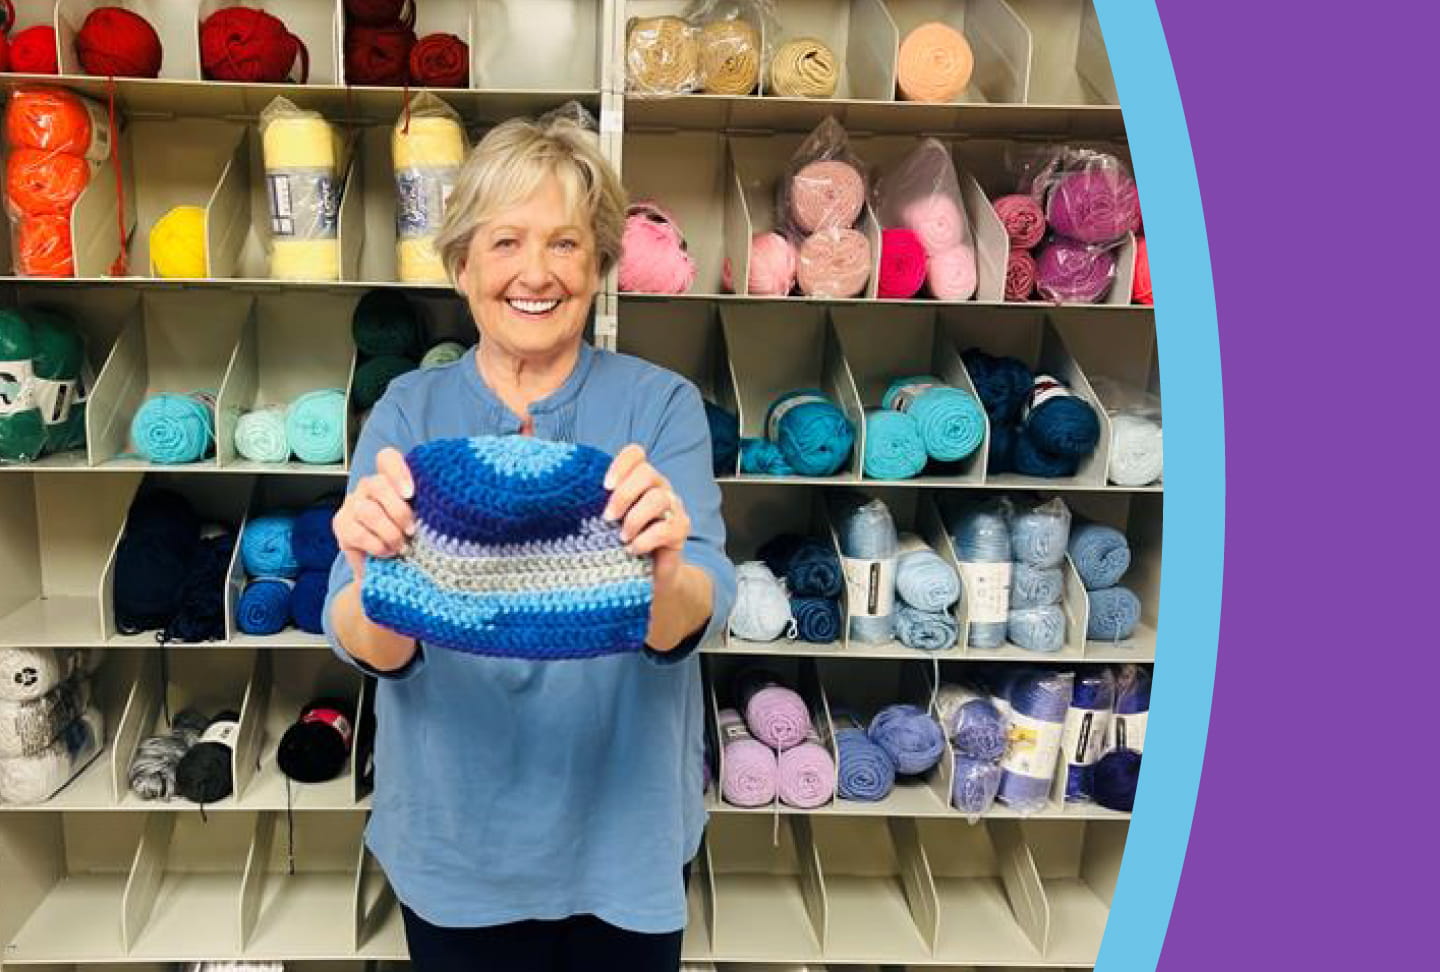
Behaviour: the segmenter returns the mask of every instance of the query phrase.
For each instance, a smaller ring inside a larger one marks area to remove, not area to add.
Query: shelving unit
[[[280,14],[310,49],[310,83],[240,84],[201,80],[193,25],[219,2],[122,0],[163,27],[166,63],[159,80],[84,77],[68,45],[91,0],[17,0],[17,25],[59,24],[62,77],[0,76],[0,89],[56,83],[113,105],[126,120],[121,173],[132,233],[128,277],[106,277],[117,247],[113,169],[102,168],[76,214],[78,277],[58,281],[13,276],[9,234],[0,234],[0,305],[60,307],[80,324],[94,381],[87,411],[88,449],[0,469],[0,646],[89,647],[105,652],[93,686],[106,726],[105,749],[71,784],[42,805],[0,809],[0,968],[148,972],[192,960],[279,960],[303,972],[401,969],[407,953],[397,901],[361,838],[371,801],[358,756],[335,782],[289,786],[275,764],[275,746],[303,702],[321,692],[345,694],[365,715],[370,684],[331,656],[323,638],[294,630],[257,638],[229,626],[222,641],[163,649],[150,638],[116,634],[110,596],[116,548],[130,503],[142,489],[173,488],[228,524],[343,488],[360,415],[348,409],[344,461],[330,466],[250,464],[233,450],[233,424],[244,410],[326,386],[351,391],[357,361],[348,326],[356,301],[372,286],[401,290],[419,310],[429,341],[475,339],[465,306],[448,288],[397,282],[390,140],[406,91],[345,84],[340,0],[246,0]],[[470,89],[438,91],[477,137],[497,121],[578,101],[598,117],[603,143],[634,197],[653,197],[676,213],[699,270],[686,296],[617,294],[613,275],[596,303],[595,342],[675,369],[755,434],[774,395],[802,383],[824,386],[856,420],[898,373],[934,372],[967,387],[959,352],[973,345],[1055,369],[1101,406],[1112,381],[1160,394],[1153,311],[1126,304],[1134,247],[1120,249],[1112,303],[1077,307],[1001,302],[1005,240],[987,198],[1014,187],[1006,156],[1028,144],[1083,141],[1127,157],[1123,119],[1091,0],[784,0],[776,36],[825,36],[846,61],[839,92],[826,102],[756,95],[649,98],[627,91],[623,53],[627,17],[680,11],[682,0],[421,0],[419,30],[455,33],[471,43]],[[973,825],[949,806],[949,752],[938,769],[872,805],[836,799],[815,810],[736,808],[707,793],[711,821],[687,891],[686,968],[740,970],[754,963],[809,963],[811,968],[1080,969],[1094,965],[1125,843],[1130,815],[1053,798],[1029,818],[998,805]],[[1084,640],[1084,593],[1067,591],[1070,637],[1058,657],[965,648],[966,604],[955,606],[960,646],[932,658],[898,644],[717,641],[702,648],[712,719],[736,667],[761,659],[796,681],[819,714],[904,700],[926,704],[931,685],[984,661],[1040,661],[1075,666],[1156,661],[1164,488],[1107,485],[1104,446],[1072,479],[987,475],[983,451],[957,470],[893,484],[866,480],[857,462],[827,479],[720,475],[731,556],[738,563],[783,529],[833,538],[826,501],[839,488],[883,496],[899,522],[953,559],[942,519],[952,499],[1018,492],[1063,497],[1077,514],[1121,527],[1135,552],[1126,580],[1145,606],[1137,635],[1116,645]],[[773,223],[773,185],[797,144],[828,114],[846,126],[855,152],[877,170],[896,162],[922,133],[951,148],[977,244],[981,280],[975,301],[877,300],[873,286],[859,299],[772,298],[725,293],[720,278],[727,257],[743,283],[750,234]],[[299,283],[269,279],[257,117],[279,95],[355,133],[357,153],[342,205],[342,280]],[[131,753],[163,720],[161,703],[240,709],[234,795],[208,807],[140,801],[125,783]],[[153,467],[133,457],[128,424],[145,393],[205,388],[217,394],[219,447],[213,459],[183,467]],[[895,101],[895,49],[909,28],[939,18],[965,31],[976,53],[976,77],[954,105]],[[158,215],[182,202],[208,209],[210,276],[183,282],[152,277],[146,235]],[[230,616],[244,579],[238,556],[231,567]]]

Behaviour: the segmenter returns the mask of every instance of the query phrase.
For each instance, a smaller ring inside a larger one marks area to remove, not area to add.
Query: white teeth
[[[524,313],[539,314],[546,313],[558,306],[559,300],[526,300],[510,299],[507,303]]]

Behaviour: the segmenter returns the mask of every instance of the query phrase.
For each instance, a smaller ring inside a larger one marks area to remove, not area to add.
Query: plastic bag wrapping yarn
[[[880,499],[847,492],[832,499],[832,519],[835,524],[848,589],[849,633],[851,640],[867,643],[881,643],[891,639],[895,632],[895,568],[899,545],[898,532],[888,506]]]
[[[1102,667],[1077,673],[1070,705],[1067,712],[1062,737],[1062,751],[1066,766],[1065,801],[1070,802],[1089,802],[1093,793],[1093,768],[1104,752],[1115,700],[1115,679],[1111,669]]]
[[[769,642],[784,637],[793,638],[796,634],[796,624],[785,589],[781,583],[763,562],[752,561],[737,565],[737,595],[729,620],[729,630],[732,637],[751,642]]]
[[[757,90],[767,53],[762,46],[762,38],[776,34],[777,27],[773,0],[697,0],[689,5],[685,14],[697,31],[699,90],[708,94],[738,96],[751,94]]]
[[[962,508],[954,512],[946,521],[953,540],[965,591],[969,618],[969,647],[994,650],[1004,644],[1009,616],[1012,563],[1010,535],[1007,520],[1010,507],[1008,501],[1003,498]]]
[[[941,725],[954,745],[958,754],[975,760],[997,761],[1003,756],[1007,742],[1007,731],[1005,718],[990,698],[976,688],[957,684],[946,684],[939,687],[936,697],[936,710]]]
[[[696,29],[682,17],[668,16],[633,18],[627,25],[625,55],[628,92],[642,95],[673,95],[695,91],[700,79],[700,49]]]
[[[1092,379],[1092,386],[1101,402],[1105,404],[1110,421],[1111,447],[1107,472],[1110,482],[1118,486],[1135,487],[1149,485],[1161,480],[1163,472],[1163,440],[1159,396],[1098,375]]]
[[[270,211],[270,275],[272,279],[338,281],[340,269],[339,207],[346,152],[339,131],[316,111],[302,110],[287,99],[277,97],[261,112],[260,123],[263,159]]]
[[[1009,745],[1001,762],[1002,776],[998,799],[1020,813],[1032,813],[1043,809],[1049,803],[1049,793],[1057,767],[1065,720],[1072,698],[1074,674],[1066,672],[1054,672],[1025,668],[1006,673],[999,691],[1008,703],[1010,727]]]
[[[398,278],[401,282],[443,284],[446,280],[446,271],[434,244],[444,217],[446,207],[468,149],[465,132],[458,113],[431,92],[422,92],[411,97],[408,107],[392,129],[391,148],[396,197],[396,237]]]
[[[70,723],[60,735],[45,748],[34,754],[0,760],[0,802],[15,804],[36,804],[47,800],[77,776],[102,750],[105,737],[105,720],[99,709],[92,705],[77,719]]]
[[[946,146],[933,137],[922,140],[897,166],[876,182],[873,195],[878,219],[883,227],[909,229],[918,237],[926,255],[926,279],[932,296],[946,300],[966,300],[974,296],[978,275],[973,238],[953,162]]]
[[[0,309],[0,385],[6,390],[0,400],[0,463],[25,463],[42,456],[85,446],[84,400],[93,378],[82,335],[73,321],[62,311],[33,306],[22,309]]]
[[[1107,293],[1116,275],[1116,261],[1112,251],[1104,247],[1082,243],[1062,236],[1053,236],[1040,247],[1036,259],[1036,288],[1042,296],[1058,302],[1081,303],[1096,303]]]
[[[1072,518],[1069,508],[1062,499],[1056,498],[1046,501],[1013,505],[1010,520],[1010,532],[1012,555],[1015,561],[1039,568],[1056,568],[1062,564],[1067,554]]]
[[[852,227],[863,212],[867,196],[866,167],[850,148],[848,136],[839,122],[832,115],[823,119],[794,152],[778,184],[777,214],[783,231],[796,239],[822,229]]]
[[[961,591],[959,576],[953,566],[916,535],[908,533],[900,535],[897,547],[896,593],[904,602],[921,611],[935,612],[948,610],[958,601]]]

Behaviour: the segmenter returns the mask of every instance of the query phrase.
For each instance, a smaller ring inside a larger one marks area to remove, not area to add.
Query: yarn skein
[[[1071,516],[1069,509],[1063,500],[1057,498],[1016,512],[1010,522],[1010,536],[1013,559],[1018,563],[1024,563],[1037,568],[1055,568],[1062,564],[1067,552],[1070,534]]]
[[[206,216],[204,208],[199,206],[176,206],[166,213],[152,226],[149,239],[150,259],[157,275],[163,278],[204,278],[208,276]]]
[[[882,230],[880,265],[877,282],[877,297],[885,299],[907,299],[915,296],[925,284],[927,264],[924,248],[917,234],[912,230],[901,227]]]
[[[200,58],[203,77],[210,80],[256,83],[276,83],[286,81],[297,58],[301,60],[300,84],[308,82],[308,51],[302,41],[288,30],[282,20],[265,11],[248,6],[223,7],[213,13],[200,24]]]
[[[410,54],[417,39],[412,28],[399,23],[383,26],[350,25],[346,27],[344,45],[345,78],[348,83],[360,85],[401,86],[409,82]]]
[[[794,98],[829,98],[835,93],[839,75],[838,61],[833,51],[820,40],[810,37],[791,39],[780,46],[773,54],[769,71],[770,87],[775,95]]]
[[[712,453],[712,472],[717,477],[735,476],[739,450],[739,435],[738,416],[705,399],[704,405],[710,437]]]
[[[868,409],[865,416],[865,426],[863,468],[866,477],[883,480],[900,480],[912,478],[922,472],[927,462],[925,444],[918,424],[912,416],[903,412],[884,409]]]
[[[844,799],[866,802],[879,802],[892,792],[895,780],[895,764],[885,750],[870,739],[865,730],[853,716],[837,713],[834,716],[836,726],[834,743],[838,754],[838,793]]]
[[[776,576],[783,578],[790,593],[799,597],[838,598],[843,591],[844,581],[838,557],[830,543],[816,538],[787,533],[777,535],[758,548],[757,555]]]
[[[432,33],[418,40],[411,49],[409,55],[410,83],[420,86],[442,88],[464,88],[469,85],[469,46],[456,35],[447,33]]]
[[[986,424],[980,403],[966,390],[945,385],[938,377],[924,375],[897,379],[891,384],[882,397],[882,407],[910,414],[915,420],[927,455],[934,460],[945,462],[962,460],[973,454],[984,441]]]
[[[622,242],[622,252],[618,267],[618,280],[621,291],[669,294],[686,293],[695,281],[696,269],[694,261],[687,251],[685,241],[671,214],[654,203],[643,201],[631,205],[627,211]]]
[[[237,452],[245,459],[253,462],[282,463],[290,459],[291,451],[286,434],[285,407],[276,405],[263,407],[241,415],[237,421],[234,433],[234,444]]]
[[[812,723],[809,711],[802,697],[795,691],[781,684],[773,674],[761,668],[747,668],[737,673],[733,692],[738,708],[745,716],[745,722],[758,740],[774,749],[782,751],[800,744],[812,731]]]
[[[1070,707],[1067,713],[1062,738],[1062,749],[1067,771],[1065,796],[1066,802],[1084,802],[1090,800],[1093,792],[1093,767],[1102,755],[1114,704],[1115,684],[1112,672],[1104,667],[1077,674]]]
[[[757,438],[741,438],[739,464],[741,473],[760,475],[793,476],[795,472],[786,460],[779,446],[765,439]]]
[[[309,507],[296,516],[292,532],[291,541],[295,559],[302,571],[328,571],[340,551],[331,526],[331,521],[338,507],[336,502],[325,502]]]
[[[1116,272],[1115,257],[1111,251],[1099,246],[1092,246],[1064,237],[1055,236],[1044,244],[1036,254],[1037,289],[1044,298],[1063,303],[1097,303],[1108,292]]]
[[[159,76],[163,59],[163,51],[158,34],[148,21],[128,9],[113,6],[96,8],[87,15],[75,38],[76,55],[87,74],[101,76],[155,78]]]
[[[902,602],[897,605],[895,617],[897,639],[907,647],[928,652],[948,651],[956,644],[958,637],[958,624],[952,615],[944,611],[924,611]]]
[[[176,793],[185,799],[202,806],[222,800],[233,793],[233,740],[239,725],[239,712],[227,710],[216,715],[206,727],[196,743],[180,759],[175,771]]]
[[[395,356],[411,358],[419,354],[421,341],[421,324],[415,309],[401,290],[378,288],[367,292],[356,305],[352,315],[351,329],[352,337],[358,350],[367,357]]]
[[[738,711],[734,709],[723,709],[717,715],[722,751],[722,776],[720,781],[722,797],[729,803],[743,807],[755,807],[771,803],[776,797],[778,785],[777,753],[751,735]]]
[[[698,34],[700,87],[709,94],[740,96],[751,94],[757,86],[760,74],[760,39],[754,26],[741,18],[715,20],[702,26]]]
[[[214,441],[214,422],[213,399],[205,393],[198,392],[190,394],[160,393],[149,397],[136,412],[131,422],[130,433],[137,451],[148,461],[157,464],[183,464],[197,461],[207,456]]]
[[[785,237],[773,231],[754,234],[750,244],[747,293],[751,295],[762,296],[785,296],[795,287],[798,256],[795,246]],[[722,285],[727,292],[736,292],[731,261],[726,257],[722,271]]]
[[[371,358],[356,368],[352,385],[352,394],[356,408],[362,410],[369,409],[381,399],[392,380],[415,369],[417,364],[410,358],[387,354]]]
[[[1127,587],[1119,585],[1087,592],[1089,611],[1087,627],[1087,639],[1109,642],[1121,641],[1132,636],[1139,622],[1142,609],[1139,597]]]
[[[27,462],[40,456],[46,442],[44,418],[37,403],[33,359],[38,349],[33,327],[28,318],[16,310],[0,307],[0,462]]]
[[[1109,458],[1108,475],[1111,482],[1117,485],[1131,487],[1148,485],[1159,479],[1163,471],[1163,442],[1161,425],[1140,415],[1121,413],[1111,416],[1111,448]]]
[[[767,566],[760,562],[741,563],[736,569],[737,593],[729,621],[729,630],[731,635],[742,640],[758,642],[771,642],[783,636],[794,637],[796,631],[789,601],[781,584]]]
[[[904,602],[921,611],[945,611],[955,604],[961,593],[960,579],[953,566],[916,536],[908,534],[901,537],[896,570],[896,593]]]
[[[285,424],[285,435],[294,454],[300,461],[313,464],[327,464],[338,463],[343,459],[346,399],[341,389],[323,389],[306,393],[295,400],[286,411]]]
[[[1019,193],[1002,196],[993,201],[993,208],[1004,226],[1012,250],[1028,250],[1039,244],[1045,233],[1047,225],[1044,213],[1036,199],[1028,194]]]
[[[250,581],[243,590],[236,607],[236,624],[238,629],[246,634],[261,636],[276,634],[286,627],[292,615],[292,592],[294,584],[289,579],[261,577]]]
[[[802,167],[792,178],[788,186],[790,217],[801,232],[807,234],[826,229],[841,229],[853,227],[865,204],[866,188],[864,176],[850,163],[834,158],[815,160]]]
[[[250,577],[270,577],[293,578],[299,574],[300,566],[294,555],[293,538],[297,517],[281,514],[254,517],[246,523],[241,537],[240,550],[243,567]]]
[[[291,620],[297,628],[311,634],[323,634],[323,608],[328,586],[328,568],[315,570],[304,570],[298,575],[291,593]]]
[[[1116,586],[1130,566],[1131,552],[1126,536],[1116,528],[1101,523],[1087,522],[1072,527],[1068,545],[1069,554],[1087,590],[1096,590]]]
[[[1007,257],[1004,299],[1011,302],[1024,302],[1030,300],[1034,294],[1038,275],[1038,267],[1032,255],[1024,250],[1011,250]]]
[[[1007,638],[1014,644],[1027,651],[1052,654],[1060,651],[1064,646],[1066,622],[1063,610],[1059,605],[1050,604],[1018,609],[1012,609],[1009,613],[1007,625]]]
[[[1003,756],[1007,743],[1007,734],[1005,721],[993,700],[966,687],[955,685],[944,685],[937,696],[937,708],[942,726],[950,737],[958,754],[978,760],[997,761]]]
[[[882,643],[890,640],[895,634],[894,573],[899,544],[898,533],[891,512],[882,500],[858,495],[849,495],[837,499],[833,514],[848,588],[849,638],[865,643]]]
[[[989,809],[998,795],[1003,778],[1003,772],[1000,766],[993,761],[970,758],[957,752],[955,756],[951,798],[952,805],[958,810],[973,818],[981,815]]]
[[[1016,672],[1009,678],[1003,694],[1009,701],[1012,741],[1001,763],[1003,774],[998,799],[1022,813],[1031,813],[1042,809],[1048,804],[1050,787],[1055,774],[1065,717],[1071,702],[1074,677],[1072,673],[1057,673],[1025,669]]]
[[[871,275],[871,248],[867,236],[853,229],[843,228],[826,228],[809,235],[800,245],[797,257],[797,283],[803,294],[818,297],[845,298],[858,296],[864,292]]]
[[[420,369],[426,370],[450,364],[461,359],[466,353],[466,347],[457,341],[441,341],[430,348],[423,356],[420,362]]]
[[[969,646],[980,649],[994,649],[1004,645],[1010,604],[1010,589],[1012,572],[1010,534],[1002,511],[990,504],[966,512],[950,525],[966,596],[969,619]]]
[[[812,809],[828,803],[834,797],[836,767],[835,762],[828,749],[820,743],[818,736],[812,731],[805,741],[780,753],[777,760],[777,792],[782,803],[800,809]]]
[[[161,642],[178,641],[195,643],[219,640],[225,638],[225,592],[235,544],[235,534],[223,526],[212,525],[205,528],[199,544],[187,565],[176,612],[161,634]]]
[[[127,777],[129,788],[142,800],[171,800],[177,793],[176,773],[180,761],[195,743],[208,724],[206,717],[192,709],[183,709],[175,715],[170,728],[165,734],[150,737],[141,741],[130,764]]]
[[[286,729],[277,748],[276,759],[278,768],[290,779],[302,783],[319,783],[338,778],[346,768],[352,744],[355,713],[353,704],[342,697],[316,699],[302,707],[296,722]]]
[[[83,157],[73,154],[18,147],[12,150],[6,166],[6,201],[22,215],[68,215],[74,203],[89,182],[91,173],[90,164]]]
[[[1098,443],[1100,435],[1100,421],[1093,406],[1066,388],[1062,382],[1052,376],[1041,374],[1036,376],[1029,406],[1024,415],[1023,432],[1038,449],[1055,456],[1078,459],[1091,453]]]
[[[953,101],[968,86],[974,67],[974,55],[964,34],[943,23],[932,21],[918,26],[908,33],[900,44],[896,66],[898,90],[905,99],[913,102],[942,103]]]
[[[55,75],[59,73],[57,41],[54,26],[36,25],[17,32],[9,41],[9,70],[18,73]]]
[[[841,637],[843,618],[839,603],[834,599],[822,597],[792,597],[790,601],[791,612],[795,620],[798,640],[814,644],[832,644]]]
[[[917,775],[934,768],[944,751],[944,734],[937,722],[923,710],[912,704],[894,704],[886,707],[876,714],[867,731],[870,738],[890,756],[899,775]]]
[[[799,475],[820,477],[833,475],[849,461],[856,434],[850,420],[838,406],[819,389],[810,388],[789,392],[776,399],[768,408],[765,421],[766,438],[777,445],[787,465]]]

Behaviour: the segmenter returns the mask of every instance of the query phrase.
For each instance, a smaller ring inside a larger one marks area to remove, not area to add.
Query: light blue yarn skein
[[[1077,525],[1072,529],[1069,544],[1070,555],[1087,590],[1097,590],[1115,586],[1130,567],[1131,553],[1126,535],[1114,527],[1092,522]]]
[[[896,591],[898,596],[912,607],[924,611],[946,611],[959,599],[961,588],[959,576],[951,564],[917,538],[906,538],[902,543],[896,569]]]
[[[1003,506],[992,503],[968,510],[952,521],[950,528],[964,576],[966,565],[1004,565],[1003,569],[979,567],[973,568],[974,573],[995,573],[997,580],[1002,573],[1007,579],[1011,571],[1011,543]],[[973,577],[966,575],[963,580],[971,600],[968,642],[971,648],[994,649],[1006,643],[1007,620],[974,620],[976,591]],[[1003,601],[1003,610],[1008,616],[1009,594],[1007,581],[1002,597],[997,591],[996,602]]]
[[[882,410],[867,410],[865,417],[864,455],[863,466],[865,477],[882,480],[902,480],[911,478],[923,471],[927,461],[927,455],[918,424],[911,416],[900,411]]]
[[[1063,597],[1064,585],[1062,568],[1042,568],[1021,562],[1015,564],[1012,573],[1011,600],[1011,611],[1061,603]]]
[[[234,444],[237,451],[246,460],[265,463],[281,463],[287,461],[291,454],[285,427],[285,409],[280,406],[266,406],[239,416],[234,433]]]
[[[1087,637],[1093,640],[1106,641],[1119,641],[1130,637],[1139,623],[1142,605],[1137,595],[1127,587],[1115,586],[1094,591],[1087,592],[1089,603],[1089,618],[1087,626]]]
[[[737,583],[737,595],[729,621],[729,631],[735,637],[746,641],[763,642],[774,641],[782,636],[795,637],[796,627],[788,598],[781,584],[762,562],[754,561],[740,564],[736,569]]]
[[[303,462],[314,464],[328,464],[341,462],[344,451],[344,425],[346,402],[344,392],[338,389],[323,389],[304,394],[291,403],[286,413],[286,435],[295,456]]]
[[[214,439],[214,420],[213,405],[204,400],[200,393],[189,395],[161,393],[148,398],[136,412],[131,424],[130,433],[138,451],[145,459],[156,464],[184,464],[205,458]]]
[[[850,559],[894,562],[898,551],[898,533],[888,507],[880,500],[849,493],[837,499],[835,509],[836,524],[842,556]],[[854,616],[855,612],[864,606],[851,603],[850,608],[849,634],[852,639],[866,643],[881,643],[893,639],[895,631],[894,609],[881,616]],[[888,593],[882,591],[880,597],[882,604],[888,597],[893,600],[893,590]],[[889,575],[893,585],[893,571]]]
[[[841,409],[818,389],[809,388],[789,392],[776,399],[767,410],[765,424],[768,430],[771,425],[771,417],[787,403],[796,398],[816,396],[823,401],[808,401],[788,408],[777,422],[775,434],[768,436],[777,444],[790,467],[798,474],[804,476],[830,476],[840,470],[849,460],[854,445],[855,431],[851,422]]]
[[[1025,650],[1040,653],[1056,653],[1064,647],[1065,629],[1065,617],[1060,605],[1045,605],[1034,607],[1010,610],[1006,630],[1010,641]]]
[[[929,652],[946,651],[954,646],[958,637],[958,626],[952,614],[941,611],[932,612],[918,609],[902,601],[896,607],[896,628],[898,640],[908,647]]]
[[[1010,530],[1013,560],[1048,569],[1058,567],[1064,560],[1070,535],[1071,514],[1063,500],[1055,499],[1018,513],[1012,518]]]
[[[986,422],[981,404],[968,391],[946,385],[934,376],[916,376],[898,379],[888,388],[882,399],[882,406],[887,409],[900,408],[915,419],[920,432],[923,445],[929,457],[939,461],[957,461],[968,457],[976,451],[984,440]],[[922,384],[936,386],[919,391],[907,405],[903,400],[906,387]]]
[[[269,577],[295,578],[299,573],[300,567],[293,550],[294,516],[281,514],[254,517],[246,523],[240,541],[241,560],[247,574],[250,578]]]

